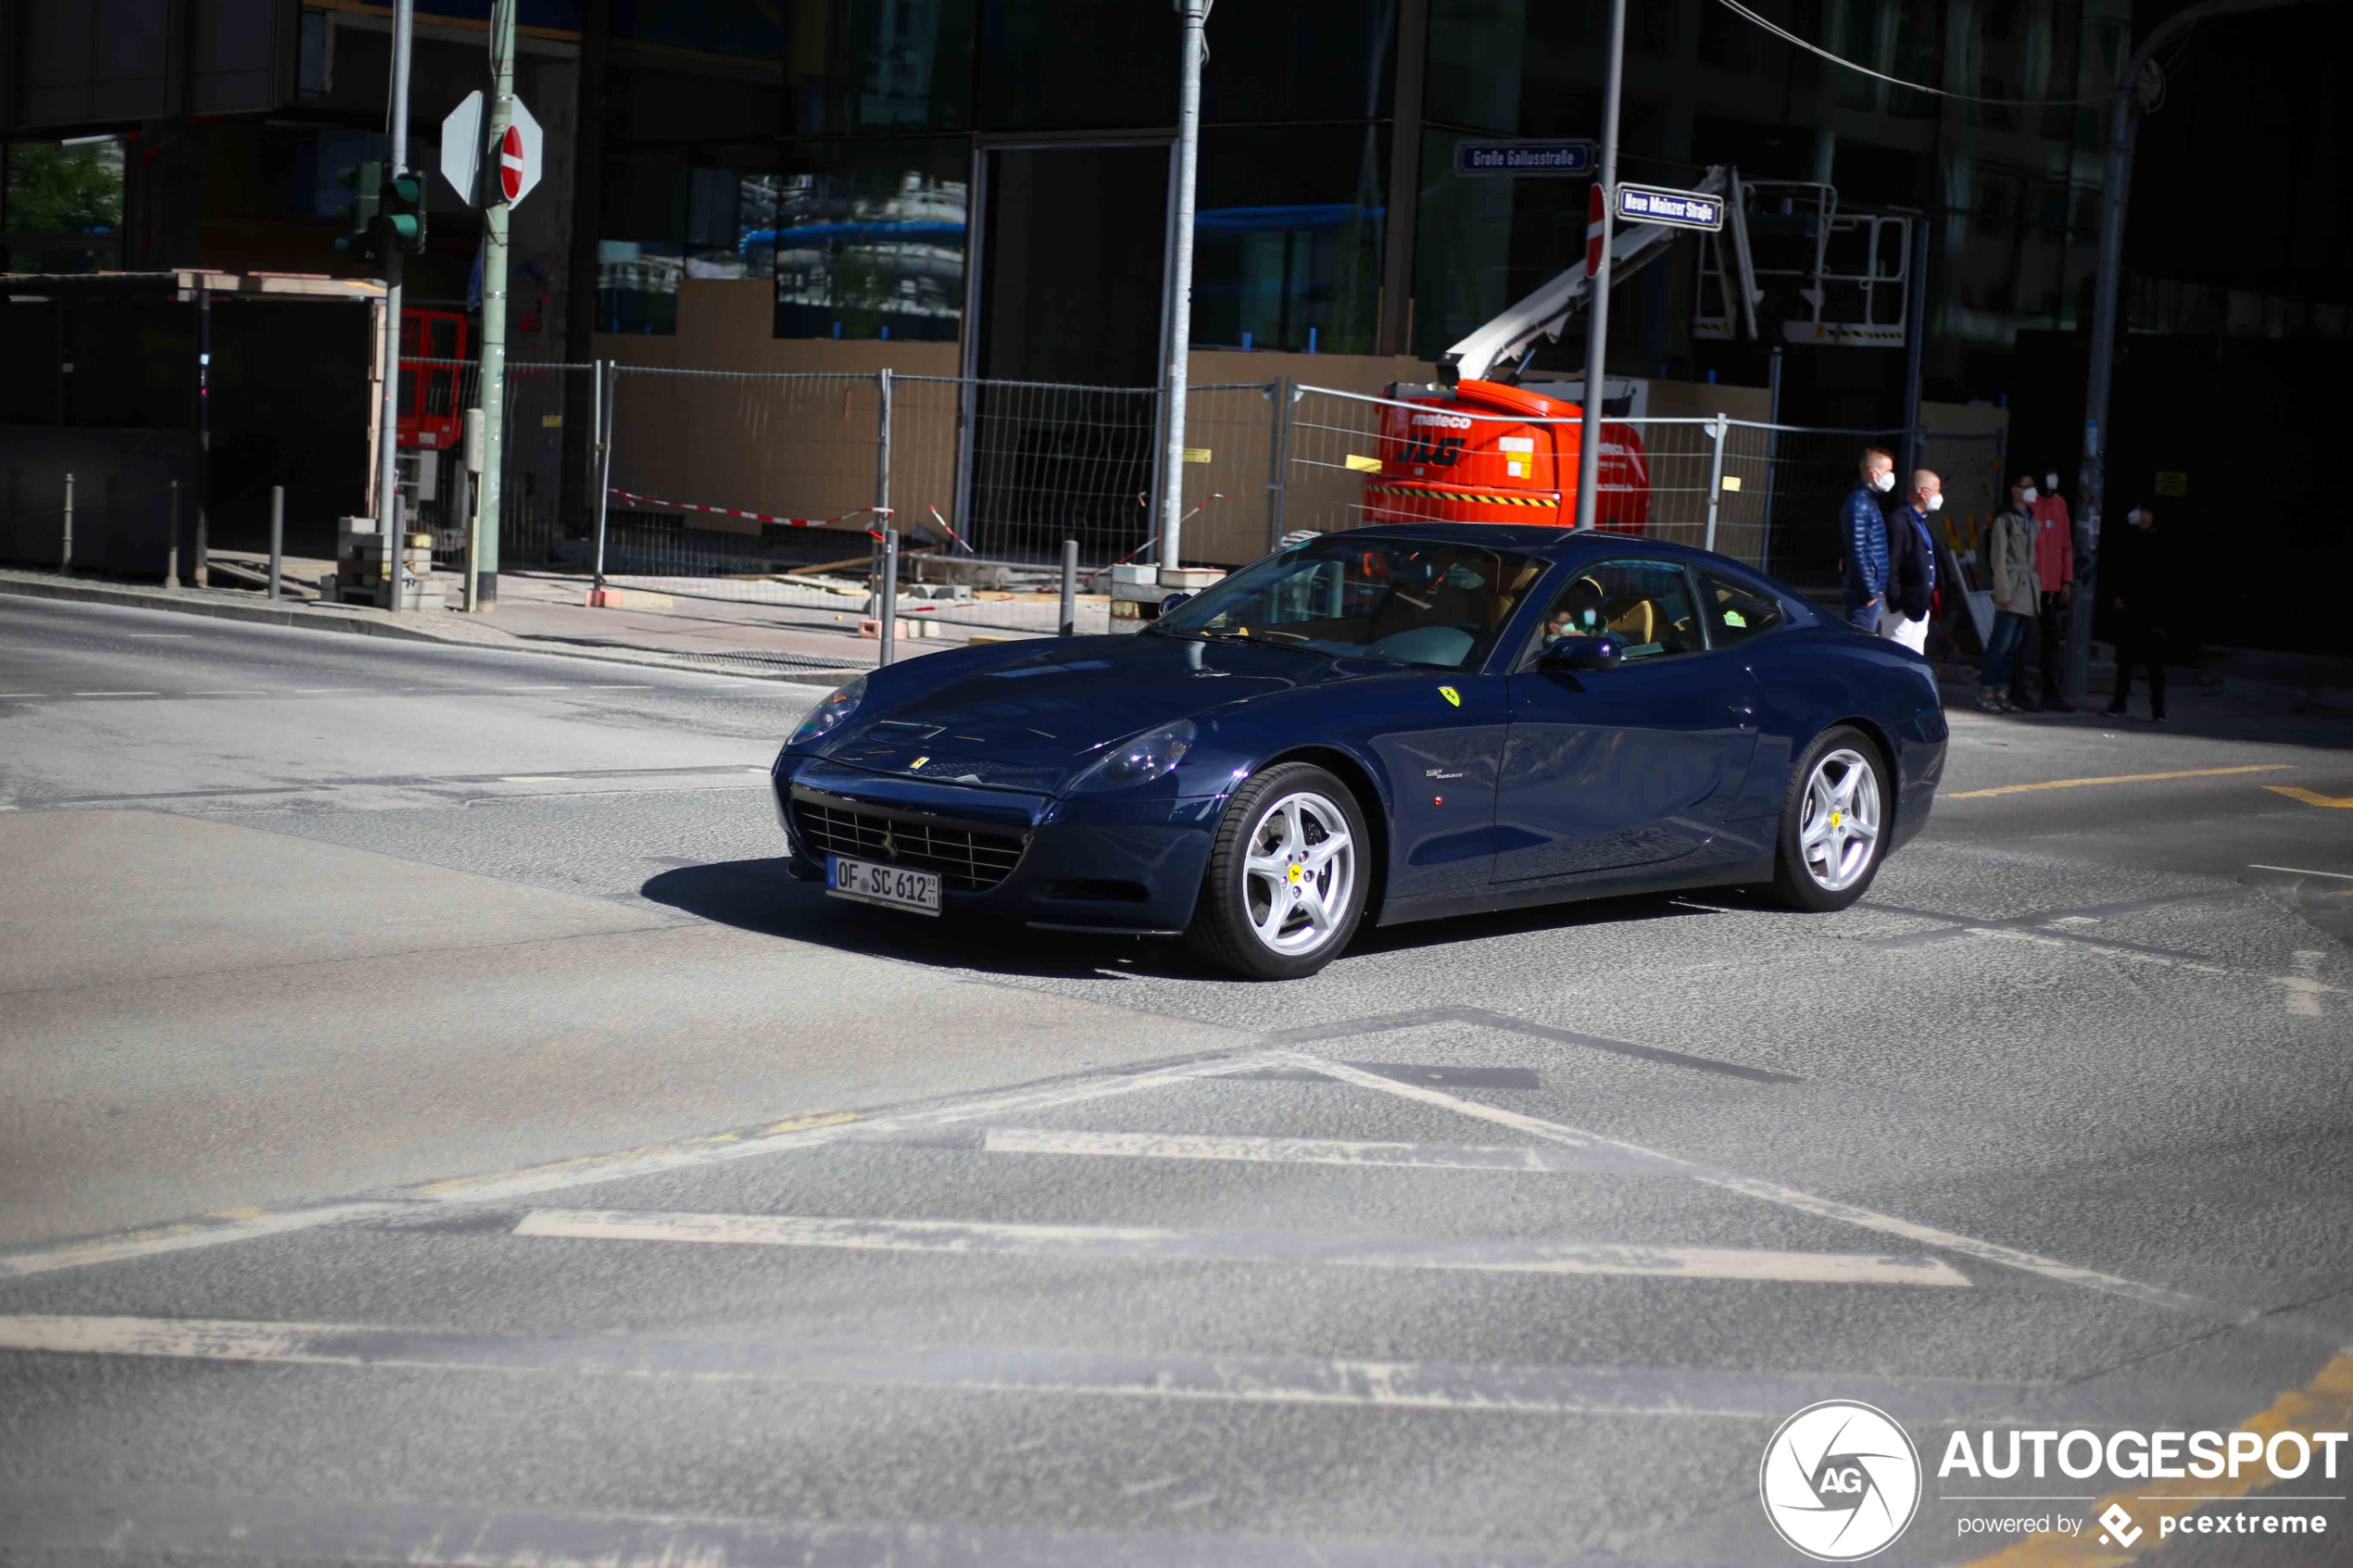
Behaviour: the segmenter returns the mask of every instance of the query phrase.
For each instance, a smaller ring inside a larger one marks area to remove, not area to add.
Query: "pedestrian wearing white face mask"
[[[1889,548],[1884,503],[1895,487],[1894,455],[1885,448],[1867,447],[1860,458],[1858,478],[1843,505],[1842,522],[1844,550],[1843,607],[1847,619],[1860,630],[1876,633],[1888,602]]]
[[[1924,469],[1914,471],[1906,504],[1889,516],[1886,528],[1890,558],[1888,601],[1880,624],[1880,633],[1917,652],[1924,652],[1929,616],[1936,583],[1935,551],[1927,518],[1943,507],[1940,475]]]
[[[2057,693],[2068,617],[2070,613],[2076,555],[2072,524],[2066,500],[2057,492],[2058,476],[2055,471],[2045,474],[2043,489],[2029,491],[2025,498],[2035,525],[2033,554],[2040,592],[2035,614],[2039,624],[2038,659],[2042,708],[2057,711],[2074,710]],[[2031,708],[2025,697],[2025,665],[2021,657],[2013,684],[2013,700]]]

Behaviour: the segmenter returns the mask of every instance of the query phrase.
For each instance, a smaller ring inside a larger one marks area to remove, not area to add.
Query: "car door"
[[[1588,565],[1555,594],[1538,633],[1508,675],[1509,722],[1497,785],[1494,882],[1514,883],[1567,878],[1680,859],[1699,851],[1713,837],[1741,786],[1756,738],[1757,687],[1743,660],[1729,650],[1710,650],[1689,573],[1679,561],[1628,556]],[[1593,635],[1607,630],[1625,641],[1626,658],[1614,671],[1576,672],[1536,668],[1535,655],[1553,635]]]
[[[1491,872],[1497,775],[1509,718],[1509,683],[1504,676],[1474,671],[1418,672],[1382,683],[1382,720],[1366,739],[1387,771],[1392,800],[1392,845],[1385,895],[1391,904],[1481,891]]]

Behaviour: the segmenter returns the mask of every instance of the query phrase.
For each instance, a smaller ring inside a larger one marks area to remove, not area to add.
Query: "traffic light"
[[[361,260],[374,261],[382,255],[378,223],[382,204],[384,165],[377,161],[366,161],[340,171],[337,182],[353,192],[351,232],[334,240],[336,251]]]
[[[382,184],[380,227],[385,245],[395,245],[413,255],[425,250],[427,213],[424,178],[420,172],[407,171],[385,178]]]

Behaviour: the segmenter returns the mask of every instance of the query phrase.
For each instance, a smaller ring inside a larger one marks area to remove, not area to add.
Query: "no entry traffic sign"
[[[484,141],[484,95],[478,89],[461,101],[444,121],[440,165],[447,181],[472,206],[479,206],[482,199],[480,178]],[[537,184],[542,171],[542,130],[520,96],[510,99],[511,119],[493,152],[497,183],[497,197],[510,205],[517,203]]]

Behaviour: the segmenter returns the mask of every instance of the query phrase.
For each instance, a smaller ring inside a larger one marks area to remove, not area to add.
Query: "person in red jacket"
[[[2073,707],[2059,696],[2059,678],[2075,573],[2075,551],[2072,524],[2066,500],[2058,492],[2058,475],[2054,470],[2044,475],[2044,487],[2030,491],[2029,510],[2035,522],[2034,558],[2039,585],[2038,646],[2042,709],[2070,712]],[[2011,698],[2021,707],[2033,708],[2024,695],[2025,660],[2017,662]]]

